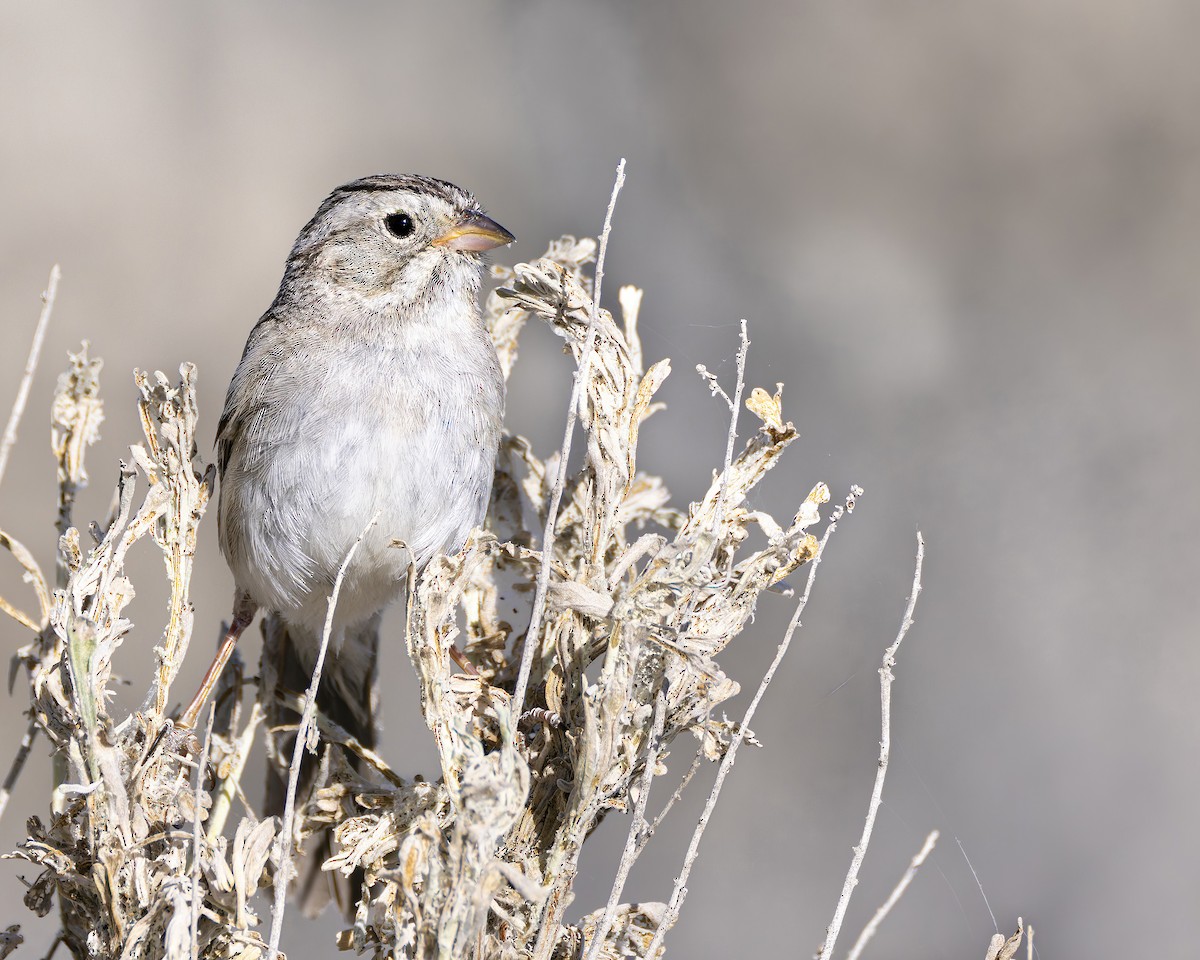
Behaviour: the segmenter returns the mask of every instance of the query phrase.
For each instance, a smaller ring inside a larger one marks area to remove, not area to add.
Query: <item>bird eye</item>
[[[385,225],[390,233],[399,238],[404,238],[409,236],[414,232],[415,226],[413,219],[407,214],[402,212],[399,212],[388,215],[385,219]]]

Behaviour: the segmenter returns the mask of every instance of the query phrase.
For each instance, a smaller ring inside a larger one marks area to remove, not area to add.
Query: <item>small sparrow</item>
[[[296,662],[278,665],[281,683],[293,676],[303,690],[314,664],[338,567],[369,521],[378,516],[345,571],[317,706],[369,746],[374,740],[373,681],[381,610],[403,592],[410,562],[421,568],[435,555],[455,552],[486,515],[502,424],[504,384],[495,349],[477,306],[484,252],[512,242],[514,235],[486,216],[470,193],[442,180],[413,175],[384,175],[355,180],[333,191],[298,235],[275,300],[251,332],[227,393],[216,442],[220,478],[219,541],[236,583],[234,621],[221,651],[227,654],[258,609],[275,614],[287,630],[286,657]],[[180,722],[194,726],[207,689],[203,688]],[[222,664],[215,664],[205,685],[210,689]]]

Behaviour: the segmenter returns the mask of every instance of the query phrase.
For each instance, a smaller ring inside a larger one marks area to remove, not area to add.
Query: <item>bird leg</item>
[[[451,644],[449,654],[452,660],[469,676],[478,676],[478,671],[474,664],[467,658],[465,653],[459,649],[455,644]]]
[[[240,636],[253,620],[258,608],[254,600],[249,595],[239,591],[235,596],[232,623],[223,638],[213,662],[209,667],[198,691],[176,724],[179,728],[190,729],[195,726],[204,703],[215,687],[225,666],[232,654]]]

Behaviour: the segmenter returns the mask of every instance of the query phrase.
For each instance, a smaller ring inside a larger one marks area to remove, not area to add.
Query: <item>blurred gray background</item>
[[[55,376],[82,337],[105,359],[108,416],[77,522],[105,512],[119,460],[138,435],[130,371],[198,363],[206,445],[246,333],[273,296],[291,240],[331,186],[366,173],[419,170],[467,185],[520,240],[498,260],[532,259],[560,232],[597,233],[619,157],[629,158],[628,183],[617,209],[607,278],[646,286],[642,325],[648,359],[671,356],[670,410],[647,424],[641,466],[665,475],[680,504],[699,496],[723,453],[723,412],[691,369],[701,361],[732,383],[739,317],[751,321],[750,383],[786,382],[785,411],[803,434],[755,504],[786,516],[816,481],[868,491],[830,546],[802,632],[753,725],[766,748],[742,754],[705,841],[670,953],[682,957],[810,955],[827,926],[866,807],[879,740],[877,664],[903,613],[918,527],[929,540],[924,595],[896,672],[893,769],[842,947],[886,895],[929,828],[942,828],[943,842],[880,934],[872,955],[902,958],[981,956],[993,924],[957,838],[1006,934],[1019,914],[1036,925],[1041,956],[1181,956],[1195,953],[1197,758],[1196,443],[1200,228],[1200,8],[1186,1],[1012,0],[1001,2],[479,2],[3,4],[0,8],[0,317],[0,414],[8,415],[50,264],[62,263],[62,289],[15,457],[0,493],[0,523],[52,569],[54,484],[46,427]],[[508,421],[546,453],[561,437],[570,368],[546,330],[528,329]],[[431,768],[407,662],[393,645],[386,752],[405,773]],[[142,550],[133,631],[119,662],[139,700],[162,619],[161,561]],[[701,786],[630,882],[633,898],[665,899],[706,788]],[[213,645],[232,588],[208,519],[196,576],[197,645]],[[790,601],[770,596],[726,663],[745,688],[758,682],[790,612]],[[589,844],[575,916],[601,905],[626,824],[616,819]],[[0,831],[0,848],[12,848],[29,813],[43,813],[50,768],[41,742]],[[26,923],[27,956],[46,950],[54,929],[23,910],[15,862],[0,871],[9,922]],[[330,921],[292,924],[288,952],[296,960],[333,954]],[[3,767],[23,726],[20,694],[3,702]],[[0,557],[0,595],[31,604],[11,561]],[[6,620],[0,634],[10,650],[25,638]]]

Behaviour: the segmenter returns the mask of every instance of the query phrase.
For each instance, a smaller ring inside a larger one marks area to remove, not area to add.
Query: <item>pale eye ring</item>
[[[415,224],[411,216],[403,212],[396,212],[387,216],[384,221],[387,230],[394,236],[401,238],[405,238],[411,235],[415,229]]]

